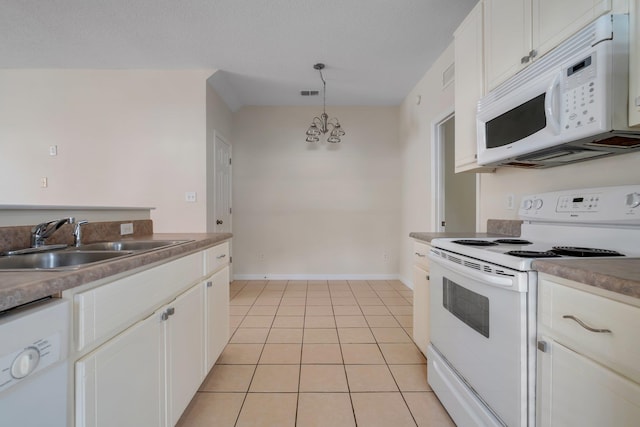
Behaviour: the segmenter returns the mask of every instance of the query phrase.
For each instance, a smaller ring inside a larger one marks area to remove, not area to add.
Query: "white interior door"
[[[214,190],[215,188],[214,203],[215,223],[214,232],[232,232],[231,221],[232,216],[231,197],[231,147],[216,131],[214,145]]]

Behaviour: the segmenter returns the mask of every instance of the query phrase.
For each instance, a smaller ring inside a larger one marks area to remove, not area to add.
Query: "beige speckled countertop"
[[[466,232],[414,232],[410,233],[409,237],[429,243],[434,239],[439,238],[478,238],[493,237],[498,238],[507,236],[512,237],[520,237],[522,221],[520,220],[501,220],[489,219],[487,222],[487,233],[478,233],[474,231]]]
[[[430,243],[433,239],[442,238],[495,238],[506,237],[502,234],[492,233],[463,232],[413,232],[409,234],[409,237],[428,243]]]
[[[232,233],[186,233],[174,234],[157,233],[147,236],[141,236],[121,240],[190,240],[190,242],[161,249],[137,253],[110,261],[66,271],[0,271],[0,311],[2,311],[88,283],[157,262],[192,253],[215,245],[231,238]]]
[[[532,267],[539,272],[559,277],[636,298],[640,298],[640,258],[593,258],[589,259],[555,259],[535,260]]]

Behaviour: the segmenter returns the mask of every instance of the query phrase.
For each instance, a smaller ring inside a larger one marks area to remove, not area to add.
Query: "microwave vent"
[[[515,90],[518,90],[522,84],[551,69],[557,68],[574,52],[585,49],[599,42],[597,39],[598,33],[597,21],[584,28],[574,36],[567,40],[548,54],[544,55],[534,62],[535,66],[529,66],[518,73],[513,77],[495,88],[486,96],[478,102],[478,110],[482,109],[483,104],[497,100]],[[606,36],[610,37],[610,33]]]
[[[537,163],[546,162],[567,163],[585,159],[598,157],[610,154],[609,152],[592,150],[575,147],[558,147],[553,149],[543,150],[527,155],[516,158],[517,161],[533,162]]]
[[[607,139],[595,142],[586,143],[586,145],[597,147],[613,147],[623,149],[634,148],[640,146],[640,139],[636,138],[632,138],[621,136],[616,136]]]
[[[508,166],[526,168],[536,168],[541,166],[536,164],[531,163],[513,162],[508,162],[501,165],[504,166]]]

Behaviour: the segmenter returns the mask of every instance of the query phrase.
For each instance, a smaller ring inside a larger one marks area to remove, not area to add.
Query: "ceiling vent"
[[[319,95],[319,91],[315,90],[302,90],[304,91],[300,91],[301,96],[315,96]]]

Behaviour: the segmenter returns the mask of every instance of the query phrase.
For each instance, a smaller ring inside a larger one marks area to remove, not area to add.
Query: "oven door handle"
[[[499,276],[495,274],[485,273],[469,267],[444,259],[433,252],[430,252],[429,257],[430,261],[458,274],[462,275],[468,278],[482,283],[488,285],[504,288],[514,288],[514,276]]]

